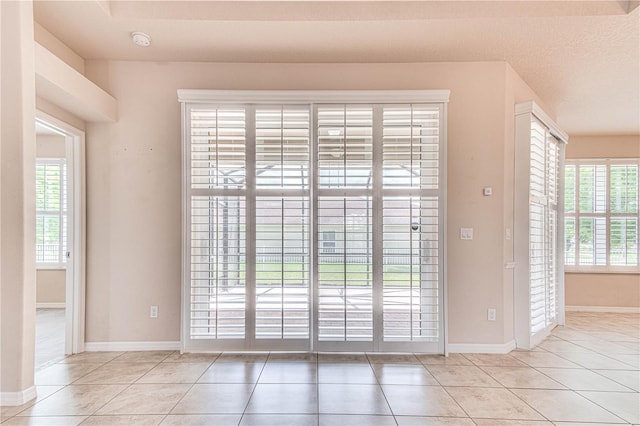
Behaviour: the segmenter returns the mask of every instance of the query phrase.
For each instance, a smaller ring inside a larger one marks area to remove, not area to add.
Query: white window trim
[[[576,265],[564,265],[565,273],[592,273],[615,274],[640,274],[640,264],[627,266],[610,264],[610,218],[634,216],[634,213],[610,213],[610,166],[615,165],[636,165],[640,168],[640,158],[573,158],[565,160],[565,166],[570,165],[576,165],[575,212],[565,212],[563,220],[569,217],[576,218],[576,234],[579,234],[579,217],[596,217],[605,218],[606,222],[605,243],[606,241],[606,265],[579,265],[579,244],[574,245]],[[579,210],[579,193],[578,189],[579,179],[579,174],[578,169],[580,165],[603,165],[607,167],[606,174],[606,200],[605,198],[606,209],[606,213],[581,213]],[[640,209],[635,214],[640,225]],[[640,259],[640,243],[637,250]]]
[[[36,160],[36,165],[48,165],[48,164],[61,166],[61,170],[60,181],[61,185],[60,194],[60,209],[56,212],[51,212],[36,210],[36,216],[45,216],[60,217],[60,238],[58,254],[59,258],[59,262],[38,262],[36,259],[36,270],[67,270],[66,255],[63,243],[65,237],[68,237],[68,233],[64,226],[64,217],[68,216],[67,207],[62,205],[65,198],[66,184],[63,177],[62,169],[67,167],[67,163],[66,158],[58,158],[38,157]]]
[[[228,106],[242,104],[255,105],[272,104],[307,104],[312,108],[318,104],[347,104],[351,103],[374,104],[388,104],[439,103],[444,106],[449,100],[450,90],[360,91],[238,91],[216,90],[178,90],[178,99],[181,103],[182,117],[182,188],[183,192],[182,203],[182,231],[183,239],[182,262],[182,306],[181,351],[190,350],[207,350],[207,348],[194,343],[190,338],[190,303],[188,289],[190,282],[190,257],[189,246],[190,220],[190,205],[188,198],[197,191],[191,188],[190,164],[191,160],[190,143],[190,135],[191,129],[188,125],[188,115],[193,105],[203,104]],[[447,134],[447,109],[443,106],[440,127],[443,144],[440,171],[440,185],[441,197],[439,233],[442,237],[440,252],[441,259],[442,307],[442,350],[446,354],[448,345],[446,252],[447,252],[446,194],[447,156],[446,146]],[[247,156],[247,174],[252,173],[252,164],[255,160]],[[312,350],[316,350],[314,336],[311,340]],[[245,321],[253,321],[249,311]],[[247,290],[246,297],[253,298],[252,292]],[[252,337],[245,336],[250,346]],[[312,231],[310,242],[314,239],[315,231]],[[226,194],[234,195],[233,191],[225,191]],[[223,349],[226,342],[220,342]],[[316,310],[312,306],[311,315]],[[317,170],[313,165],[311,171]],[[247,276],[247,282],[252,277]]]
[[[326,91],[320,90],[300,91],[294,90],[290,91],[268,90],[247,91],[227,90],[205,90],[179,89],[178,94],[179,102],[192,104],[201,103],[210,104],[208,103],[229,104],[239,103],[260,104],[310,104],[329,103],[333,104],[350,103],[449,103],[450,90],[392,90],[370,91]]]

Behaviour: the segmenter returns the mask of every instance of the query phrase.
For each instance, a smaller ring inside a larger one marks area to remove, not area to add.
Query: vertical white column
[[[0,293],[1,313],[0,342],[0,388],[2,405],[19,405],[35,397],[34,377],[35,327],[35,95],[33,5],[30,0],[0,2],[1,101],[0,114],[1,141],[0,146],[0,240]]]

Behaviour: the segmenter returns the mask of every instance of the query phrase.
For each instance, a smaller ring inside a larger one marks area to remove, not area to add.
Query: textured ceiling
[[[559,125],[571,134],[640,134],[640,9],[635,1],[300,1],[81,1],[61,2],[48,0],[35,2],[35,20],[85,59],[238,62],[379,62],[507,61],[549,106],[556,110]],[[152,36],[152,46],[145,49],[132,45],[129,34],[133,31],[144,31]]]

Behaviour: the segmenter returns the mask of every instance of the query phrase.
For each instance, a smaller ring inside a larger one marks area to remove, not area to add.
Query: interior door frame
[[[85,348],[85,313],[86,273],[86,185],[85,132],[65,122],[39,110],[36,110],[36,123],[53,130],[65,136],[65,149],[67,168],[68,189],[67,202],[67,249],[69,253],[67,260],[65,294],[65,354],[73,354],[83,352]]]

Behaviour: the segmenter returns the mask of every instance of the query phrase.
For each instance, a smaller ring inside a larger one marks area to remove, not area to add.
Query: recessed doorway
[[[36,141],[35,187],[36,191],[36,336],[35,365],[38,369],[60,360],[66,355],[84,351],[84,166],[84,132],[42,112],[37,112],[35,125]]]

